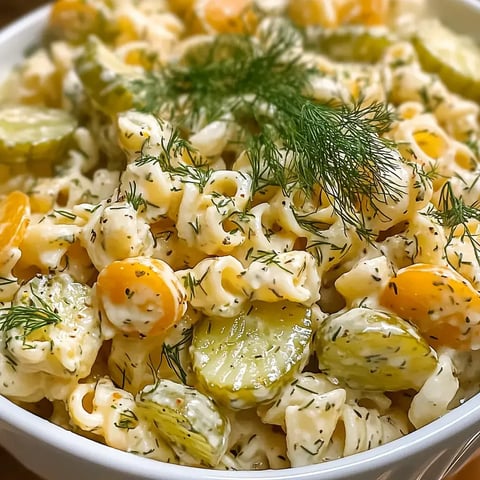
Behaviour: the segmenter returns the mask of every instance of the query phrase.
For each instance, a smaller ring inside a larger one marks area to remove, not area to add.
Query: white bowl
[[[475,449],[480,448],[480,394],[436,421],[400,439],[366,452],[323,464],[285,470],[250,472],[216,471],[166,464],[129,454],[94,442],[65,430],[20,408],[0,395],[0,443],[28,468],[48,480],[83,480],[87,478],[94,480],[147,480],[232,480],[237,479],[268,480],[439,480],[448,472],[452,472],[465,461]],[[48,6],[34,12],[0,32],[0,78],[20,59],[25,49],[35,44],[40,36],[48,14]],[[480,11],[480,1],[475,8]]]

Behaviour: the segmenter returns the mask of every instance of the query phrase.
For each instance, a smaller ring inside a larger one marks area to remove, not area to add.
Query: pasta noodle
[[[426,43],[416,27],[417,18],[426,14],[422,0],[183,0],[56,0],[51,7],[44,44],[14,68],[0,93],[0,394],[70,431],[121,450],[165,462],[226,470],[282,469],[329,461],[374,448],[423,427],[479,392],[480,284],[480,162],[479,81],[443,54],[433,33]],[[480,52],[459,42],[452,47],[465,65]]]

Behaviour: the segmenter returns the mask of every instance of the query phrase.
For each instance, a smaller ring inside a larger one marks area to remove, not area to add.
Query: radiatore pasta
[[[75,433],[120,450],[164,462],[223,470],[283,469],[330,461],[384,445],[432,422],[480,391],[479,351],[480,299],[479,78],[465,72],[437,36],[451,35],[454,54],[480,62],[480,49],[430,18],[421,0],[181,0],[57,0],[51,7],[42,45],[19,63],[0,90],[0,394]]]

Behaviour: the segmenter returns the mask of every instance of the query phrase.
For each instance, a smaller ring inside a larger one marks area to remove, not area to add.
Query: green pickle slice
[[[437,364],[437,355],[411,324],[396,315],[365,308],[354,308],[344,313],[331,315],[321,325],[317,336],[316,349],[320,370],[355,389],[381,391],[396,391],[408,389],[418,390],[434,371]]]
[[[105,114],[113,116],[120,112],[128,110],[134,106],[135,100],[134,82],[142,78],[142,71],[140,67],[131,66],[124,62],[111,50],[96,37],[92,36],[88,40],[82,52],[75,60],[75,70],[84,88],[87,95],[95,106]]]
[[[425,20],[420,23],[413,41],[420,63],[425,70],[438,74],[441,79],[450,90],[473,100],[480,101],[480,47],[472,38],[458,34],[443,25],[437,20]]]
[[[5,106],[0,109],[0,163],[16,163],[28,160],[48,160],[54,162],[60,159],[67,149],[73,133],[77,125],[75,118],[65,111],[58,109],[23,105]]]
[[[391,45],[395,39],[394,35],[385,27],[368,27],[353,25],[349,25],[334,29],[323,29],[313,32],[307,36],[307,45],[339,61],[373,63],[379,61],[387,47]]]
[[[158,434],[167,441],[176,453],[183,458],[190,457],[190,463],[209,467],[217,465],[227,448],[230,431],[230,425],[228,421],[220,412],[212,400],[195,389],[169,380],[160,380],[156,384],[145,387],[137,396],[138,415],[154,426]]]
[[[216,401],[235,409],[249,408],[272,399],[285,384],[304,366],[309,354],[309,348],[312,332],[310,308],[290,302],[266,303],[259,302],[252,305],[249,311],[232,318],[206,317],[195,325],[190,351],[193,369],[203,387]]]

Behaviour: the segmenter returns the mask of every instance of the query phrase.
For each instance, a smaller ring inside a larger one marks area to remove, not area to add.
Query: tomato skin
[[[380,303],[401,317],[415,324],[421,333],[433,347],[446,346],[463,350],[480,349],[480,294],[467,280],[450,267],[427,264],[415,264],[399,270],[396,276],[391,278],[387,286],[380,296]]]
[[[30,217],[30,204],[29,197],[25,194],[19,191],[13,191],[0,202],[0,265],[4,265],[9,261],[12,248],[18,248],[23,240]]]
[[[186,309],[186,295],[182,286],[171,268],[163,261],[156,259],[144,257],[135,257],[113,262],[105,267],[99,274],[96,285],[97,293],[100,303],[110,323],[125,334],[158,335],[162,334],[181,319]]]
[[[293,21],[300,26],[319,25],[325,28],[337,28],[343,25],[354,24],[359,24],[367,26],[384,25],[387,20],[389,9],[389,0],[343,0],[343,2],[327,2],[316,0],[297,0],[294,2],[290,2],[288,12]]]
[[[99,30],[100,22],[100,14],[97,8],[91,3],[80,0],[57,0],[52,6],[49,21],[49,28],[55,35],[59,37],[75,43],[79,43],[85,39],[89,34]]]

